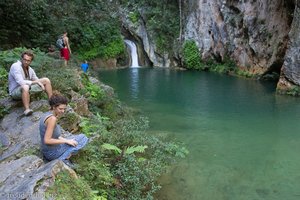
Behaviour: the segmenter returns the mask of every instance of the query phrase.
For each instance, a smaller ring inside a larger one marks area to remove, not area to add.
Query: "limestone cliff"
[[[284,93],[294,89],[296,84],[298,87],[300,84],[300,67],[299,69],[300,63],[299,55],[300,49],[300,3],[298,0],[297,2],[294,13],[294,17],[289,35],[290,40],[289,41],[288,49],[287,49],[284,61],[283,67],[282,67],[280,79],[277,85],[277,90],[280,92]]]
[[[182,28],[182,33],[181,42],[188,40],[195,41],[201,53],[201,60],[212,59],[220,61],[228,58],[234,61],[239,69],[254,75],[263,76],[274,73],[280,75],[280,80],[278,84],[278,89],[285,89],[290,88],[294,85],[300,85],[299,64],[298,54],[299,50],[299,2],[295,0],[199,0],[181,0],[179,8],[182,12],[181,20]],[[124,25],[129,32],[128,34],[135,38],[137,43],[140,43],[144,53],[155,66],[167,66],[165,67],[180,65],[180,51],[179,56],[167,54],[158,53],[154,43],[148,33],[146,25],[147,19],[141,20],[146,23],[137,25],[132,24],[124,17],[123,19]]]
[[[204,59],[209,56],[222,59],[227,55],[236,62],[237,66],[254,74],[262,74],[268,71],[275,71],[279,72],[284,60],[284,57],[289,39],[288,34],[291,28],[291,24],[293,17],[294,6],[292,1],[276,0],[277,1],[265,0],[260,0],[256,1],[246,0],[190,0],[185,4],[186,10],[184,36],[184,40],[195,40],[201,52]]]
[[[184,40],[195,40],[202,54],[202,59],[209,57],[223,59],[227,56],[234,60],[238,67],[253,74],[262,76],[274,72],[281,75],[276,89],[281,93],[286,93],[296,88],[300,85],[299,56],[299,42],[300,5],[299,1],[287,0],[289,1],[279,0],[272,1],[268,0],[260,0],[256,1],[252,0],[190,0],[184,4],[185,8],[185,17]]]

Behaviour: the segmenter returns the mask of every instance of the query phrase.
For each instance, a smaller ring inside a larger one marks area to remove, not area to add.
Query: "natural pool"
[[[161,200],[296,200],[300,200],[300,98],[276,95],[275,91],[276,83],[263,82],[203,72],[179,71],[166,69],[140,68],[128,68],[124,69],[101,71],[99,75],[101,80],[115,89],[121,101],[133,107],[141,109],[144,114],[149,117],[150,123],[149,133],[164,134],[170,139],[183,142],[190,152],[187,158],[182,160],[160,179],[162,188],[155,198]]]

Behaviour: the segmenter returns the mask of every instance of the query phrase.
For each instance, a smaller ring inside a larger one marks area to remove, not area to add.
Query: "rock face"
[[[289,40],[288,48],[286,53],[284,62],[280,79],[277,85],[277,89],[283,92],[287,90],[289,90],[295,85],[300,85],[300,54],[299,56],[300,50],[300,3],[298,0],[295,9],[294,14],[294,18],[292,23],[292,27],[289,34],[290,42]]]
[[[248,71],[253,74],[262,74],[268,71],[280,71],[284,57],[288,40],[288,35],[292,19],[292,13],[294,9],[293,3],[288,1],[278,0],[273,1],[269,0],[247,1],[243,0],[190,0],[185,6],[186,13],[185,14],[186,26],[184,32],[184,40],[195,40],[205,60],[206,57],[213,57],[222,60],[227,56],[235,60],[236,64],[241,68]]]
[[[102,59],[96,59],[91,62],[91,67],[95,70],[97,70],[97,68],[116,68],[117,66],[117,60],[113,58],[111,59],[104,60]]]
[[[146,20],[143,14],[143,10],[139,10],[140,13],[142,17],[141,23],[135,24],[130,21],[127,16],[129,15],[127,11],[121,9],[120,11],[121,15],[121,19],[123,22],[123,28],[126,30],[124,34],[127,39],[132,40],[135,42],[138,47],[138,51],[139,57],[143,56],[146,56],[146,59],[141,59],[139,58],[139,62],[143,65],[147,64],[146,65],[150,64],[157,67],[170,67],[178,64],[172,61],[172,57],[168,54],[162,54],[158,53],[157,48],[150,34],[148,33],[146,25]],[[142,50],[140,49],[143,48]]]
[[[73,170],[66,166],[63,162],[58,160],[54,160],[46,164],[43,163],[43,160],[36,156],[26,156],[19,159],[14,160],[0,164],[0,171],[6,173],[1,173],[0,178],[1,187],[0,188],[0,199],[47,199],[45,193],[46,189],[54,182],[54,178],[56,174],[62,171],[68,171],[72,177],[77,178],[77,176]]]

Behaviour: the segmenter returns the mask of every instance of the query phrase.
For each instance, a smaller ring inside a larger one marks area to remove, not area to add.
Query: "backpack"
[[[59,37],[56,42],[56,46],[59,50],[60,49],[64,48],[64,42],[62,37]]]

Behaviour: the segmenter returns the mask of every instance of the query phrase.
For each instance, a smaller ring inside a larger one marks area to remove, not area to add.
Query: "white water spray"
[[[134,68],[139,67],[138,61],[138,57],[137,50],[136,46],[134,42],[129,40],[124,40],[125,42],[128,46],[131,52],[131,63],[132,63],[130,67]]]

